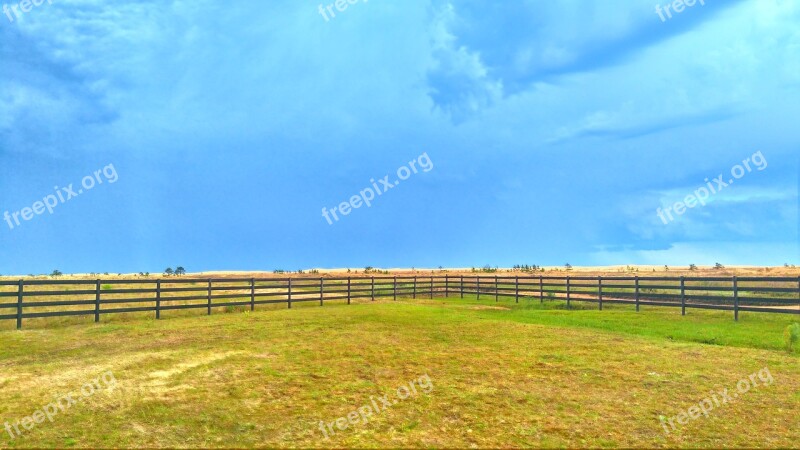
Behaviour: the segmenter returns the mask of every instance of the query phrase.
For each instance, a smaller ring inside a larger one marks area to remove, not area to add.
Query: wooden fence
[[[526,275],[513,276],[480,276],[440,275],[436,276],[381,276],[377,277],[208,279],[184,278],[117,280],[34,280],[0,281],[0,321],[14,320],[18,330],[26,319],[66,316],[92,316],[97,323],[104,314],[153,312],[158,320],[165,311],[192,309],[204,309],[209,316],[216,307],[247,307],[254,311],[258,305],[285,304],[290,308],[295,303],[337,301],[350,303],[355,299],[441,297],[476,295],[478,299],[494,298],[495,302],[502,298],[537,300],[565,300],[570,307],[574,301],[596,303],[601,311],[604,304],[630,304],[638,310],[643,306],[679,307],[684,316],[688,308],[697,308],[732,311],[737,321],[741,312],[758,312],[800,314],[800,277],[561,277]]]

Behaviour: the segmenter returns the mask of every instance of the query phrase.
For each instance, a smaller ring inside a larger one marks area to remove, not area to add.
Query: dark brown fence
[[[215,307],[244,307],[254,311],[258,305],[285,304],[289,308],[298,303],[313,302],[322,306],[327,301],[350,302],[355,299],[374,300],[378,298],[407,298],[476,295],[479,300],[489,298],[499,301],[500,297],[541,301],[565,300],[570,307],[573,302],[596,303],[601,311],[604,304],[626,304],[634,306],[637,311],[643,306],[679,307],[684,315],[689,308],[696,308],[732,311],[737,321],[740,312],[758,312],[800,314],[800,277],[558,277],[529,275],[513,276],[478,276],[441,275],[425,277],[419,276],[314,278],[285,278],[211,279],[183,278],[119,280],[34,280],[0,281],[0,321],[12,319],[20,330],[24,319],[70,316],[94,317],[95,323],[105,314],[153,312],[158,320],[164,311],[200,309],[210,315]]]

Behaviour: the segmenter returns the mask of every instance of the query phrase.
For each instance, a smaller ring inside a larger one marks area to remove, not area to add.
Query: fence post
[[[598,290],[599,306],[599,310],[603,311],[603,299],[602,280],[602,276],[598,276]]]
[[[24,282],[21,278],[18,283],[17,311],[16,326],[17,330],[20,330],[22,327],[22,322],[23,300]]]
[[[290,276],[288,279],[288,309],[292,309],[292,279]]]
[[[161,281],[159,280],[157,281],[156,298],[156,319],[160,319],[160,315],[161,293]]]
[[[499,296],[499,292],[498,277],[499,276],[495,275],[495,298],[496,302],[498,302]]]
[[[445,277],[445,298],[449,297],[449,275],[446,274]]]
[[[540,303],[543,303],[543,297],[544,299],[543,292],[543,278],[540,274],[539,279],[539,283]]]
[[[251,277],[250,283],[251,293],[251,311],[255,311],[255,279]]]
[[[416,274],[413,279],[413,299],[416,299],[417,297],[417,279]]]
[[[476,276],[476,284],[477,296],[477,300],[480,300],[481,287],[480,276]]]
[[[373,275],[371,278],[371,301],[375,302],[375,278]]]
[[[570,281],[570,276],[566,276],[566,280],[567,300],[567,306],[569,310],[571,306],[571,302],[570,285],[571,285]]]
[[[640,310],[640,295],[639,282],[639,278],[637,275],[635,278],[635,295],[636,311],[639,312]]]
[[[324,278],[322,277],[320,277],[320,306],[323,306],[324,298]]]
[[[100,308],[101,286],[101,282],[98,278],[98,280],[96,280],[95,311],[95,323],[98,323],[100,318]]]
[[[397,276],[394,276],[393,281],[393,300],[396,301],[397,299]]]
[[[680,282],[681,288],[681,307],[682,315],[685,316],[686,314],[686,309],[685,288],[685,277],[681,276]]]
[[[462,274],[460,277],[460,296],[462,300],[464,297],[464,278]]]
[[[351,303],[351,277],[348,277],[347,282],[347,304],[350,305]]]
[[[736,321],[738,321],[739,315],[739,299],[738,284],[738,280],[737,276],[733,276],[733,281],[734,305],[735,322]]]
[[[208,279],[208,285],[207,306],[207,314],[211,316],[212,310],[212,279]]]
[[[434,284],[434,278],[432,275],[430,278],[430,287],[429,298],[432,299],[433,299]]]
[[[515,302],[518,303],[519,303],[519,276],[515,276]]]

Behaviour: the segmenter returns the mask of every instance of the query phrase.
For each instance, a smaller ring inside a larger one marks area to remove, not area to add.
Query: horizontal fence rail
[[[800,314],[800,277],[607,277],[571,276],[564,277],[524,275],[518,276],[482,276],[437,275],[433,276],[396,276],[317,278],[229,278],[221,279],[175,278],[144,280],[28,280],[0,281],[0,320],[16,321],[17,329],[21,329],[24,319],[70,316],[92,317],[99,323],[101,315],[142,312],[152,312],[158,320],[164,311],[202,309],[210,316],[215,308],[242,308],[255,310],[258,305],[284,304],[289,308],[298,303],[318,303],[321,307],[327,301],[351,302],[355,300],[374,300],[378,298],[428,298],[473,295],[479,299],[513,298],[517,303],[522,299],[544,301],[565,300],[569,308],[573,302],[596,303],[601,311],[604,304],[625,304],[634,306],[638,312],[642,306],[661,306],[681,308],[682,315],[690,308],[732,311],[737,321],[741,312],[758,312]]]

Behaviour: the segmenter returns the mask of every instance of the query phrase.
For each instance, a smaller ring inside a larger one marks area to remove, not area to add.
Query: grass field
[[[268,446],[331,447],[641,446],[725,447],[734,446],[796,447],[800,441],[800,360],[783,349],[782,332],[796,317],[777,314],[744,314],[737,324],[727,312],[693,310],[684,318],[675,308],[646,308],[638,314],[626,306],[565,310],[562,302],[496,302],[469,298],[327,305],[323,308],[307,304],[294,309],[82,325],[0,332],[0,420],[13,425],[66,393],[78,393],[84,384],[111,370],[115,389],[104,389],[55,415],[15,438],[2,429],[1,447],[233,447]],[[674,417],[723,389],[736,391],[737,382],[767,367],[775,382],[757,387],[666,434],[658,417]],[[331,423],[382,396],[397,400],[397,389],[417,380],[416,393],[373,414],[368,423],[348,424],[347,430],[331,429],[327,440],[319,422]],[[426,394],[419,379],[429,376],[431,389]]]

